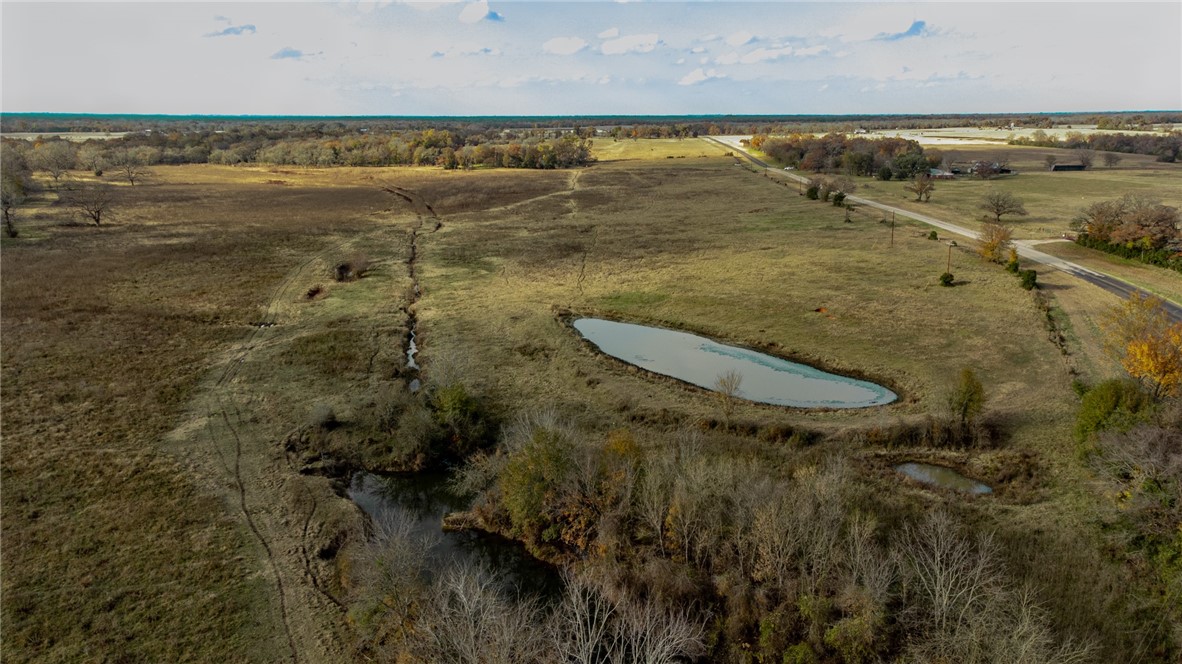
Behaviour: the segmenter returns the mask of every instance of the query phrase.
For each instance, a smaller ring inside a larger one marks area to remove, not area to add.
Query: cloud
[[[581,38],[575,37],[555,37],[543,43],[542,47],[544,52],[555,55],[571,55],[580,51],[587,47],[587,42]]]
[[[458,43],[443,51],[437,50],[431,53],[431,58],[450,58],[480,56],[499,56],[503,54],[499,48],[482,46],[469,43]]]
[[[658,34],[654,33],[634,35],[620,37],[604,42],[600,50],[607,55],[617,55],[629,53],[647,53],[652,51],[661,43]]]
[[[272,55],[270,59],[276,60],[283,59],[301,59],[309,54],[290,47],[284,47]]]
[[[741,31],[729,35],[725,40],[727,44],[733,47],[736,47],[752,43],[758,39],[755,36],[749,32]]]
[[[830,86],[828,83],[826,83],[821,85],[818,89],[819,92],[822,92],[828,90]]]
[[[615,27],[607,29],[597,35],[601,39],[612,39],[618,37],[620,33],[619,28]]]
[[[775,60],[792,55],[794,51],[791,47],[784,47],[782,48],[758,48],[742,56],[739,60],[742,64],[754,64],[759,62]]]
[[[220,31],[205,34],[204,37],[238,36],[245,34],[256,34],[256,26],[252,24],[245,24],[240,26],[230,26]]]
[[[880,33],[872,39],[876,41],[898,41],[906,38],[928,36],[934,33],[927,29],[925,21],[921,20],[915,20],[912,24],[905,32],[891,34],[889,33]]]
[[[483,20],[498,22],[505,21],[504,16],[490,9],[487,0],[475,0],[477,1],[467,3],[460,13],[459,18],[461,22],[470,24],[477,23]]]
[[[828,47],[821,45],[816,45],[811,47],[795,49],[795,56],[803,57],[819,55],[829,51]],[[842,52],[837,54],[837,57],[842,57],[848,53]]]
[[[686,86],[699,84],[709,80],[726,78],[726,76],[718,73],[716,69],[705,70],[702,68],[697,68],[682,78],[678,83],[679,85]]]

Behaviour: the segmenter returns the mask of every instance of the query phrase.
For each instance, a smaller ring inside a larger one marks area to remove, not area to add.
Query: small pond
[[[429,564],[439,571],[452,561],[465,560],[483,564],[502,575],[507,583],[523,595],[554,597],[561,591],[561,581],[556,568],[531,556],[520,543],[492,534],[474,531],[443,531],[442,520],[447,513],[466,510],[469,503],[448,490],[448,474],[440,472],[385,476],[360,472],[353,476],[348,492],[349,497],[375,521],[392,512],[402,511],[414,519],[412,536],[436,538],[439,542],[431,549]]]
[[[724,345],[703,337],[683,332],[592,318],[574,320],[573,326],[585,338],[607,354],[644,369],[713,390],[719,377],[729,371],[737,372],[741,378],[737,396],[754,402],[804,408],[858,408],[888,404],[896,400],[898,396],[887,388],[865,381],[825,372],[815,368],[739,347]]]
[[[970,479],[947,467],[933,465],[921,463],[909,462],[896,466],[895,469],[906,476],[926,484],[942,487],[979,495],[992,493],[992,489],[988,486]]]

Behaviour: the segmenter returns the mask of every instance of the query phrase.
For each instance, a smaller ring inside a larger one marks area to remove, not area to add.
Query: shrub
[[[936,230],[931,230],[933,231],[930,231],[927,237],[929,240],[936,241],[939,239]]]
[[[466,456],[488,442],[490,428],[485,420],[480,402],[461,383],[453,383],[432,391],[429,401],[435,422],[442,430],[446,438],[446,444],[450,452],[461,457]]]
[[[984,388],[971,369],[966,367],[961,370],[958,383],[948,398],[948,405],[953,417],[966,427],[972,423],[982,411],[985,399]]]
[[[888,166],[882,166],[878,172],[878,178],[883,181],[890,181],[893,175],[892,169]]]
[[[1020,284],[1023,289],[1030,290],[1034,289],[1037,285],[1037,272],[1031,268],[1027,270],[1022,270],[1018,273],[1020,278]]]
[[[819,197],[820,186],[816,184],[810,184],[806,191],[806,198],[813,200],[817,200]]]
[[[954,274],[946,272],[941,274],[939,280],[940,284],[945,287],[952,287],[954,280]]]
[[[1093,433],[1108,430],[1124,431],[1144,420],[1152,409],[1152,400],[1136,382],[1122,379],[1110,379],[1096,385],[1084,395],[1076,419],[1074,434],[1077,441],[1082,443],[1089,439]]]
[[[336,427],[338,423],[337,417],[332,407],[326,404],[318,404],[313,407],[309,417],[309,424],[314,427],[327,430]]]
[[[840,191],[836,191],[833,196],[833,206],[842,206],[846,197],[845,193]]]
[[[811,646],[806,643],[799,643],[786,650],[782,660],[783,664],[817,664],[818,658]]]

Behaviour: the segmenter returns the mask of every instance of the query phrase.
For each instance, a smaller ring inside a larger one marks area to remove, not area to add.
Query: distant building
[[[950,171],[937,168],[930,168],[928,174],[930,178],[935,179],[948,180],[955,179],[956,171]]]
[[[1050,169],[1052,172],[1071,171],[1085,171],[1086,167],[1082,164],[1053,164]]]

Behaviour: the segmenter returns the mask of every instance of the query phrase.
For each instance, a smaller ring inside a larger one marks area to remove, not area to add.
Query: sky
[[[596,115],[1004,113],[1182,109],[1182,2],[734,2],[730,1],[554,2],[467,0],[455,2],[263,2],[0,3],[0,112],[310,115]]]

